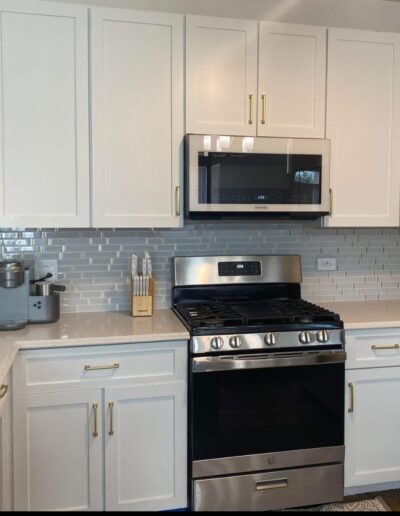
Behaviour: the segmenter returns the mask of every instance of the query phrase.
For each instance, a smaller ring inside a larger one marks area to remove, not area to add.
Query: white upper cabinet
[[[88,25],[88,8],[81,6],[23,0],[0,0],[0,81],[0,227],[89,227],[90,206],[89,197]]]
[[[400,34],[338,29],[330,29],[328,41],[327,118],[327,138],[331,138],[331,187],[333,191],[333,213],[326,221],[329,226],[380,226],[399,226],[400,131]]]
[[[257,64],[258,22],[254,21],[200,16],[186,16],[186,132],[202,134],[255,135],[257,126]]]
[[[184,101],[183,80],[183,29],[184,19],[182,15],[99,8],[92,10],[91,38],[92,60],[92,106],[93,226],[98,227],[175,227],[180,225],[180,176],[183,163],[182,157],[184,122],[183,105]]]
[[[324,138],[325,132],[326,28],[321,27],[269,22],[260,21],[259,46],[258,91],[258,135],[263,136],[318,138]]]

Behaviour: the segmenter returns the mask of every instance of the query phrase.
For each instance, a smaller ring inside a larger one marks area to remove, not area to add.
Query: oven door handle
[[[344,363],[346,359],[346,352],[329,352],[325,353],[312,353],[298,354],[290,356],[275,355],[267,358],[266,355],[247,355],[225,356],[197,357],[192,360],[192,369],[193,373],[213,372],[222,371],[252,369],[259,369],[279,367],[287,367],[304,366],[328,364],[339,363]]]

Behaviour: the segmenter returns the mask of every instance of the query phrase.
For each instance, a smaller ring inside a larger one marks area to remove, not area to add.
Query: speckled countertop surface
[[[357,329],[382,328],[400,328],[400,300],[365,301],[317,303],[324,307],[339,314],[344,323],[344,327],[348,330]]]
[[[0,332],[0,385],[11,367],[19,350],[24,349],[82,346],[134,343],[181,340],[189,340],[189,333],[172,311],[167,309],[155,310],[153,317],[132,318],[129,313],[117,312],[94,313],[63,314],[58,322],[49,324],[28,325],[23,329],[10,332]]]

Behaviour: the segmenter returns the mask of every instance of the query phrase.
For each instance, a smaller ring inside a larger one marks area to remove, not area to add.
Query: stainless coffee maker
[[[23,266],[22,262],[18,261],[5,260],[0,262],[0,330],[16,330],[25,327],[29,319],[29,302],[30,280],[30,269]]]

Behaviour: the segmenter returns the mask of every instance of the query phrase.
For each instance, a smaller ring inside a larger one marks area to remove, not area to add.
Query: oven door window
[[[199,152],[198,165],[198,204],[313,204],[317,205],[321,203],[321,185],[322,155],[290,154],[260,154],[205,152]]]
[[[192,397],[192,416],[193,460],[204,460],[214,458],[315,448],[330,446],[339,446],[344,444],[344,364],[331,364],[330,365],[241,370],[193,374]]]

